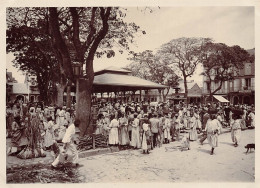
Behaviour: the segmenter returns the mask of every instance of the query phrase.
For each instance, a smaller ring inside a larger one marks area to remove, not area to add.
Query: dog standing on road
[[[249,149],[251,153],[251,151],[252,147],[255,151],[255,144],[251,143],[253,144],[248,144],[244,147],[247,148],[246,154],[247,152],[248,154]]]

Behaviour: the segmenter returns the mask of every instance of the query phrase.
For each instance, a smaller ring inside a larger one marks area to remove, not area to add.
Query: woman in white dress
[[[56,115],[56,124],[59,125],[60,125],[60,119],[59,115],[60,111],[60,108],[57,108]]]
[[[120,116],[119,120],[120,132],[119,137],[120,137],[119,139],[120,143],[118,143],[122,146],[126,146],[129,145],[129,138],[127,126],[128,126],[128,121],[126,117],[125,118],[125,113],[123,112],[121,112],[119,116]]]
[[[194,114],[196,126],[196,130],[198,128],[200,131],[202,127],[202,125],[199,114],[198,110],[195,110]]]
[[[255,126],[255,116],[254,112],[250,111],[249,115],[248,116],[250,119],[251,122],[250,125],[253,129]]]
[[[44,145],[47,150],[50,149],[51,145],[52,146],[54,142],[54,132],[53,128],[54,124],[51,117],[48,117],[47,119],[47,123],[44,124],[45,126],[44,144]]]
[[[132,123],[132,129],[131,146],[135,148],[134,149],[140,148],[141,147],[140,140],[139,125],[139,119],[136,117],[139,115],[135,114],[134,115],[134,119]]]
[[[164,135],[165,143],[169,143],[171,138],[170,131],[172,121],[170,115],[168,117],[166,114],[165,119],[165,123],[163,129],[164,127]]]
[[[146,116],[143,122],[142,129],[143,127],[142,142],[142,146],[143,154],[147,153],[148,154],[149,154],[148,147],[148,145],[147,140],[150,139],[149,136],[149,132],[150,130],[149,125],[149,121],[147,117]]]
[[[196,119],[193,114],[189,121],[191,130],[190,131],[190,141],[196,141],[198,137],[197,132],[196,128],[197,130],[197,124]]]
[[[116,119],[114,114],[112,114],[111,117],[111,121],[109,125],[109,130],[110,128],[109,135],[109,145],[118,145],[118,131],[119,123],[117,119]]]
[[[233,115],[233,119],[234,119],[231,124],[231,136],[233,143],[234,141],[234,146],[237,147],[239,142],[241,138],[241,120],[239,116],[240,116],[239,114],[235,113]]]

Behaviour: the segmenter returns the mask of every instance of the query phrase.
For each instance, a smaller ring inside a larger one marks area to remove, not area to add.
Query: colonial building
[[[181,102],[185,102],[185,101],[190,104],[193,103],[200,103],[202,100],[202,88],[193,80],[187,81],[187,85],[188,93],[187,98],[185,98],[185,89],[183,80],[182,79],[179,83],[179,86],[174,89],[170,89],[169,96],[168,94],[168,99],[173,101],[174,103],[175,104]]]
[[[172,103],[177,104],[180,102],[188,101],[188,103],[200,103],[202,100],[202,88],[193,80],[187,81],[188,95],[188,97],[187,98],[183,97],[185,96],[185,92],[184,83],[182,79],[179,83],[179,86],[176,88],[175,89],[171,88],[170,89],[167,96],[166,97],[166,101],[170,100]],[[134,101],[138,102],[141,101],[148,102],[146,101],[153,102],[161,102],[163,101],[163,97],[160,94],[158,90],[159,89],[151,89],[153,90],[142,91],[141,95],[140,96],[140,91],[137,91],[134,97]],[[166,93],[166,88],[164,92]]]
[[[255,103],[255,62],[251,63],[249,62],[245,62],[244,67],[244,68],[239,70],[238,73],[233,72],[235,75],[234,80],[230,81],[225,81],[220,90],[216,92],[216,94],[225,98],[232,104],[236,105],[237,104],[248,104],[250,105]],[[203,78],[203,95],[206,102],[209,95],[209,83],[208,79],[205,75]],[[214,91],[219,85],[219,83],[215,83],[213,82],[211,86],[211,91]],[[250,49],[252,50],[247,50],[251,56],[255,54],[255,49]],[[215,74],[217,73],[212,73]]]
[[[7,72],[6,75],[6,86],[7,92],[6,101],[9,102],[13,102],[18,99],[18,100],[21,99],[26,103],[29,101],[34,102],[38,102],[39,100],[39,96],[40,94],[37,85],[37,80],[36,75],[32,74],[33,75],[26,75],[24,83],[17,83],[17,81],[12,77],[12,73],[11,72]]]

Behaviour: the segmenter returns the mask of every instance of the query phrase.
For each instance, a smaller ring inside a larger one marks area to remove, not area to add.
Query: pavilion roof
[[[168,87],[169,86],[162,85],[146,80],[133,76],[126,74],[118,74],[113,71],[107,71],[102,74],[96,75],[95,74],[93,86],[94,88],[94,92],[98,93],[101,92],[106,92],[127,91],[140,90],[157,89],[163,89]]]

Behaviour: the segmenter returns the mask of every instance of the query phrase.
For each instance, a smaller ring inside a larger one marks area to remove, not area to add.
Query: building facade
[[[21,100],[26,103],[31,102],[38,102],[40,98],[40,93],[37,86],[37,80],[36,75],[32,74],[33,75],[26,75],[24,83],[17,83],[17,81],[12,77],[12,73],[11,72],[7,72],[6,75],[6,102],[13,102],[17,100]]]
[[[228,100],[229,100],[230,104],[236,105],[239,104],[246,104],[250,105],[255,103],[255,62],[251,63],[249,62],[245,62],[244,67],[243,69],[238,70],[238,73],[234,72],[234,79],[230,81],[225,81],[219,91],[217,91],[215,95],[219,95],[222,96]],[[209,79],[205,75],[203,78],[203,91],[204,101],[205,103],[208,99],[209,95],[209,89],[213,91],[218,87],[220,83],[214,82],[212,82],[211,87],[212,88],[209,88]],[[254,55],[255,53],[255,49],[250,49],[252,50],[248,50],[248,51],[250,55]],[[218,73],[213,71],[213,76]]]

